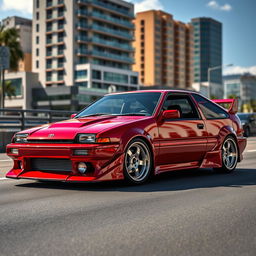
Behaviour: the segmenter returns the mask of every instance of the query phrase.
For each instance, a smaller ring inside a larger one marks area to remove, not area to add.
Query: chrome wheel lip
[[[144,143],[137,141],[131,144],[128,148],[125,155],[125,167],[128,175],[132,180],[136,182],[140,182],[144,180],[147,176],[150,170],[151,162],[150,154],[149,150]]]
[[[222,159],[223,163],[228,170],[230,170],[234,169],[237,163],[238,159],[238,151],[237,146],[234,140],[230,138],[229,138],[225,140],[222,147]]]

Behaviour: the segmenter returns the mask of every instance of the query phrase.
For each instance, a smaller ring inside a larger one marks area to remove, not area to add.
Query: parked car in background
[[[245,137],[249,137],[251,135],[256,133],[256,113],[238,113],[238,115],[241,121],[244,131],[244,135]]]

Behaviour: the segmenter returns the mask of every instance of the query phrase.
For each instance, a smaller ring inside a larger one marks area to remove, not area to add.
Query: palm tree
[[[10,70],[13,71],[18,71],[19,61],[23,59],[23,51],[22,51],[19,39],[20,35],[16,28],[11,28],[7,29],[3,26],[0,26],[0,46],[6,46],[9,48],[10,54]],[[13,93],[15,93],[11,88],[12,86],[7,84],[3,88],[7,90],[7,94],[9,98]],[[1,93],[0,101],[2,109],[3,107],[4,109],[4,101],[5,95],[1,95],[3,94]],[[4,71],[3,69],[1,76],[4,76]],[[10,95],[8,92],[9,89]],[[3,87],[3,83],[1,83],[2,85]]]
[[[5,82],[5,93],[8,97],[10,99],[14,96],[16,96],[16,88],[13,86],[11,81],[9,80]]]
[[[19,61],[23,59],[23,51],[22,51],[19,39],[19,31],[18,33],[17,29],[13,28],[6,29],[4,26],[0,26],[0,46],[5,46],[9,47],[10,53],[10,70],[15,71],[19,70],[18,69]]]

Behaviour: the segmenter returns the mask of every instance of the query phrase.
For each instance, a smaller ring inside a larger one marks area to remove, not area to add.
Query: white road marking
[[[252,152],[256,152],[256,148],[255,150],[249,150],[245,151],[251,153]]]
[[[4,177],[2,178],[0,178],[0,180],[7,180],[9,178]]]

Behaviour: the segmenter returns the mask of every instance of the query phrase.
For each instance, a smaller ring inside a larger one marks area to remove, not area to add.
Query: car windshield
[[[161,94],[160,92],[147,92],[143,93],[134,93],[114,94],[105,96],[88,107],[80,112],[75,118],[90,116],[103,115],[130,115],[147,116],[151,116],[154,112]]]
[[[247,114],[238,114],[238,117],[241,118],[239,119],[244,121],[248,120],[249,115]]]

